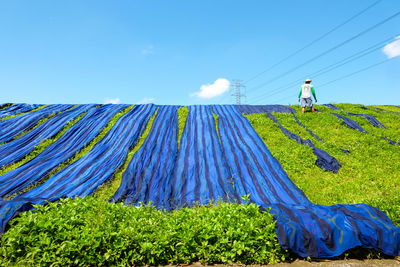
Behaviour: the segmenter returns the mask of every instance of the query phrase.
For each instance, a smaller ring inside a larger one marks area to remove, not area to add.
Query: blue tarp
[[[156,108],[154,105],[135,105],[129,112],[122,116],[104,137],[84,156],[66,167],[54,175],[45,182],[39,186],[14,198],[16,200],[20,198],[29,199],[34,199],[39,197],[49,199],[55,198],[76,197],[74,196],[82,197],[91,194],[102,184],[112,178],[116,170],[122,166],[128,154],[130,148],[132,148],[144,130],[146,125]]]
[[[386,128],[382,123],[377,120],[374,116],[366,114],[360,114],[352,113],[348,112],[348,114],[352,116],[363,117],[367,119],[370,123],[371,124],[376,127],[382,128]]]
[[[233,179],[223,155],[223,151],[215,126],[214,116],[209,106],[190,106],[188,115],[184,130],[180,142],[180,146],[176,161],[175,168],[172,178],[171,205],[173,208],[193,205],[194,203],[204,204],[208,203],[212,200],[216,201],[219,200],[226,201],[238,199],[232,187]]]
[[[369,123],[376,127],[385,128],[386,128],[383,124],[378,121],[374,116],[366,114],[360,114],[348,112],[346,111],[347,114],[352,116],[363,117],[367,119]],[[329,107],[334,110],[342,110],[332,104],[325,104],[325,106]],[[361,108],[369,110],[371,110],[363,106]],[[355,123],[349,122],[350,124],[354,124]],[[346,122],[345,122],[346,124],[348,123]],[[352,127],[354,126],[349,126]]]
[[[90,194],[103,183],[110,179],[118,168],[120,168],[127,156],[129,149],[137,142],[138,138],[143,131],[148,121],[157,107],[153,105],[137,105],[124,115],[117,122],[104,137],[84,156],[61,170],[40,185],[27,192],[18,195],[10,200],[4,200],[0,201],[0,220],[1,232],[5,231],[8,221],[16,216],[19,213],[31,209],[33,204],[45,204],[46,201],[55,201],[61,198],[78,196],[79,197],[85,196]],[[117,111],[127,107],[126,105],[105,105],[109,112],[110,110]],[[96,121],[91,121],[91,124],[96,124]]]
[[[119,112],[128,107],[128,105],[102,105],[104,106],[91,108],[80,120],[65,132],[62,136],[33,159],[19,167],[6,173],[0,177],[0,198],[18,192],[40,181],[49,173],[59,165],[65,162],[72,157],[94,139],[107,124],[114,115]]]
[[[345,125],[352,129],[368,134],[371,134],[372,136],[376,136],[376,135],[369,133],[363,129],[360,125],[353,120],[342,115],[335,113],[330,113],[343,121]],[[373,126],[383,128],[387,128],[381,123],[373,116],[365,114],[360,114],[350,113],[348,112],[346,113],[352,116],[365,117]],[[400,144],[396,142],[385,137],[377,136],[381,139],[388,141],[390,144],[395,145]],[[335,110],[339,110],[341,109],[331,104],[325,104],[325,106],[327,106]],[[365,107],[365,106],[361,106],[361,108],[367,110],[372,110]],[[343,151],[346,153],[350,151],[341,149]],[[379,110],[384,111],[383,109],[379,109]]]
[[[171,189],[171,178],[177,153],[178,123],[177,106],[161,106],[158,110],[150,131],[148,136],[139,150],[135,153],[123,175],[120,187],[111,199],[114,201],[123,201],[127,204],[142,202],[147,203],[152,200],[153,205],[162,208],[169,208],[169,197]]]
[[[4,118],[8,116],[15,115],[21,113],[28,112],[41,106],[43,105],[31,104],[25,104],[21,103],[23,104],[15,104],[8,107],[4,109],[0,110],[0,119]]]
[[[8,119],[6,120],[0,121],[0,143],[6,142],[11,140],[23,132],[33,127],[36,123],[52,114],[57,113],[63,111],[72,107],[74,105],[49,105],[39,110]]]
[[[236,109],[240,112],[247,115],[249,114],[260,113],[269,113],[273,112],[282,113],[292,113],[296,121],[300,126],[304,128],[315,138],[319,141],[322,142],[322,140],[315,134],[309,129],[301,123],[295,115],[296,111],[292,108],[288,106],[280,105],[255,105],[257,106],[249,105],[235,105]]]
[[[345,125],[352,129],[359,130],[359,131],[367,134],[371,134],[372,136],[376,136],[376,135],[369,133],[366,131],[358,124],[353,120],[351,119],[336,113],[330,113],[333,115],[337,117],[343,121]],[[381,139],[388,141],[390,144],[394,145],[398,145],[399,143],[385,137],[381,137],[377,136]]]
[[[276,229],[282,248],[289,249],[303,257],[336,257],[349,249],[358,246],[375,249],[389,255],[400,255],[400,228],[395,227],[384,213],[373,207],[364,204],[324,206],[311,203],[301,190],[290,180],[280,164],[271,154],[263,141],[248,121],[235,106],[189,106],[189,112],[178,150],[177,144],[178,122],[176,107],[170,106],[160,106],[149,134],[140,149],[136,152],[123,175],[123,180],[113,200],[135,205],[139,202],[150,203],[160,208],[170,209],[207,203],[218,200],[243,202],[240,197],[250,193],[250,201],[270,210],[276,220]],[[31,209],[31,204],[44,204],[45,200],[54,201],[63,197],[84,196],[90,194],[100,185],[110,179],[126,158],[128,150],[134,145],[146,126],[151,115],[155,112],[156,105],[142,105],[135,107],[121,118],[107,134],[89,153],[60,171],[39,186],[8,201],[0,201],[0,224],[3,232],[7,222],[20,211]],[[213,111],[218,117],[218,133],[215,125]]]
[[[11,103],[4,103],[0,104],[0,109],[5,109],[5,108],[10,106],[13,104]]]
[[[26,156],[29,153],[38,145],[43,141],[56,135],[65,125],[68,122],[95,105],[79,105],[79,106],[61,113],[51,118],[34,129],[28,132],[19,138],[7,143],[0,146],[0,168],[4,166],[20,160]]]
[[[332,104],[323,104],[323,105],[332,109],[333,110],[341,110],[341,109]]]
[[[265,208],[270,208],[277,221],[276,229],[280,242],[285,249],[290,249],[301,256],[322,257],[331,257],[339,255],[348,249],[359,246],[377,249],[387,254],[395,255],[399,254],[400,230],[392,225],[386,215],[375,208],[363,204],[355,205],[345,205],[325,206],[312,204],[300,189],[290,180],[277,160],[273,158],[268,149],[248,121],[232,106],[212,106],[212,110],[208,106],[190,106],[185,128],[181,138],[179,150],[176,152],[176,118],[174,113],[167,115],[168,111],[160,109],[149,135],[142,147],[133,158],[124,176],[124,180],[113,199],[115,201],[124,201],[128,204],[136,204],[140,201],[152,204],[160,208],[176,208],[207,203],[218,200],[243,202],[240,197],[249,193],[251,201]],[[219,135],[215,129],[212,111],[217,115]],[[171,159],[177,154],[173,173],[171,173]],[[163,140],[170,134],[173,138],[166,144]]]
[[[344,124],[348,127],[352,129],[357,130],[364,133],[367,133],[364,129],[353,120],[342,115],[335,113],[330,113],[333,115],[342,120]]]
[[[376,249],[390,255],[400,255],[400,228],[395,227],[384,213],[375,208],[363,204],[355,205],[340,205],[330,206],[314,205],[305,197],[304,193],[291,182],[277,160],[273,158],[268,149],[248,122],[233,110],[222,106],[213,108],[219,116],[219,125],[221,141],[227,149],[224,154],[227,158],[232,173],[238,175],[239,179],[235,179],[235,188],[243,188],[239,185],[247,185],[239,194],[250,193],[251,200],[264,207],[269,207],[277,220],[277,234],[283,248],[290,249],[301,256],[322,257],[333,257],[341,254],[346,250],[356,246],[361,246]],[[264,183],[268,183],[268,187],[262,188]]]
[[[296,113],[296,111],[292,108],[288,106],[282,105],[235,105],[236,109],[241,113],[248,115],[248,114],[261,113],[277,112],[282,113]]]

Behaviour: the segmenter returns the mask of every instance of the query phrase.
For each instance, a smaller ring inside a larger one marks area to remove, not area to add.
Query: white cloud
[[[150,45],[145,48],[141,50],[141,54],[144,55],[154,54],[154,46],[152,45]]]
[[[106,98],[104,101],[104,104],[118,104],[120,103],[120,99],[119,98],[111,99]]]
[[[227,79],[222,78],[218,78],[213,84],[209,84],[201,85],[200,90],[200,91],[190,94],[191,97],[195,96],[199,98],[201,98],[210,99],[215,97],[221,95],[226,92],[229,91],[230,83]]]
[[[388,58],[393,58],[399,56],[400,56],[400,36],[398,36],[397,38],[396,36],[396,40],[384,46],[383,51],[385,53]]]
[[[153,102],[154,100],[154,98],[145,98],[147,97],[144,98],[136,103],[137,104],[148,104]]]

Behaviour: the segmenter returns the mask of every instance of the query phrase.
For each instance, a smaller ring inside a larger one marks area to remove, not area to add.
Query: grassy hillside
[[[305,193],[310,200],[317,204],[327,205],[365,203],[379,208],[387,213],[390,218],[396,225],[400,226],[400,145],[393,146],[387,141],[376,136],[383,136],[400,143],[400,113],[382,112],[376,112],[362,109],[360,105],[344,104],[336,105],[350,112],[373,115],[388,128],[384,129],[374,127],[364,118],[349,116],[343,111],[335,111],[335,112],[349,117],[354,120],[367,131],[375,135],[369,135],[349,128],[338,118],[330,114],[334,110],[317,104],[316,108],[324,112],[314,113],[308,112],[301,114],[299,106],[293,106],[297,111],[296,115],[300,122],[321,138],[323,142],[318,141],[302,127],[297,124],[293,116],[287,113],[275,113],[274,115],[283,126],[292,132],[298,134],[304,139],[310,139],[319,148],[323,149],[338,159],[342,166],[337,174],[320,169],[315,164],[316,158],[310,147],[299,144],[285,136],[277,125],[272,122],[265,114],[252,114],[247,117],[266,144],[273,155],[278,159],[289,176]],[[346,149],[351,153],[345,153],[339,149]]]
[[[115,172],[113,180],[97,189],[93,196],[75,200],[63,200],[45,207],[38,207],[37,212],[26,212],[12,222],[10,229],[1,237],[0,262],[4,265],[75,265],[134,265],[200,262],[211,263],[274,263],[289,259],[288,251],[280,249],[271,215],[266,212],[261,212],[255,204],[211,204],[205,207],[186,208],[172,212],[159,211],[147,206],[137,208],[106,202],[118,188],[123,173],[133,155],[142,145],[152,126],[154,114],[136,145],[130,151],[123,166]],[[335,111],[320,104],[315,107],[322,112],[301,114],[299,106],[291,106],[297,111],[296,115],[299,121],[321,138],[322,142],[313,137],[307,130],[298,124],[291,113],[273,113],[278,121],[287,129],[305,139],[310,139],[316,147],[323,149],[336,158],[342,166],[338,173],[327,172],[315,165],[316,158],[311,148],[286,137],[278,126],[264,114],[245,115],[273,155],[280,162],[290,178],[307,196],[313,203],[327,205],[365,203],[377,207],[388,214],[394,224],[400,227],[400,145],[395,146],[379,137],[385,137],[400,143],[400,108],[384,106],[369,106],[365,110],[361,105],[337,104],[343,110]],[[33,153],[22,161],[2,170],[2,174],[29,160],[57,139],[59,135],[51,140],[42,142]],[[370,134],[348,128],[331,111],[353,119]],[[81,157],[100,140],[122,114],[116,115],[98,137],[75,156]],[[385,125],[386,129],[374,127],[363,117],[348,116],[347,112],[372,115]],[[187,108],[178,109],[180,137],[183,131],[188,113]],[[81,118],[80,117],[66,125],[64,131]],[[56,169],[65,167],[70,161]],[[247,201],[250,196],[242,196]],[[345,154],[342,149],[350,151]]]

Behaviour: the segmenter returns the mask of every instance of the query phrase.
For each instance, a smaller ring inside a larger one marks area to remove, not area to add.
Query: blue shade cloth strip
[[[373,207],[363,204],[326,206],[313,204],[289,178],[279,162],[273,157],[265,144],[237,106],[189,106],[189,112],[184,130],[177,148],[178,129],[177,106],[160,106],[149,134],[141,147],[132,158],[125,173],[120,187],[111,201],[123,201],[127,204],[137,205],[141,202],[148,203],[162,209],[172,209],[199,204],[206,204],[212,201],[242,202],[241,196],[250,194],[250,200],[271,212],[276,220],[276,231],[283,249],[289,249],[303,257],[336,257],[349,249],[358,246],[375,249],[389,255],[400,255],[400,229],[394,226],[385,214]],[[121,118],[107,134],[90,152],[57,173],[42,184],[8,201],[0,201],[0,223],[4,232],[7,221],[22,211],[31,209],[31,204],[44,204],[46,200],[53,201],[65,197],[84,196],[90,194],[103,183],[109,180],[126,159],[128,151],[137,141],[157,107],[153,105],[140,105],[135,107]],[[214,115],[218,116],[218,132],[215,126]]]
[[[32,209],[32,205],[40,204],[44,204],[48,201],[55,201],[61,198],[70,197],[82,197],[90,194],[102,184],[111,178],[117,169],[121,167],[127,156],[129,150],[137,141],[140,135],[144,130],[148,121],[156,109],[156,105],[137,105],[120,118],[116,123],[98,143],[84,156],[61,170],[42,184],[29,191],[20,194],[10,200],[4,200],[0,201],[0,222],[1,232],[5,232],[8,221],[15,217],[21,212]],[[127,105],[106,105],[105,107],[115,111],[121,111]],[[96,121],[92,121],[91,124],[96,124]]]
[[[2,110],[0,110],[0,119],[13,115],[30,111],[39,107],[43,105],[33,104],[27,104],[21,103],[23,104],[15,104],[8,107]]]
[[[351,119],[345,116],[335,113],[330,113],[333,115],[342,120],[345,125],[350,128],[361,132],[367,134],[371,134],[372,136],[376,136],[376,135],[370,133],[361,127],[358,123]],[[370,115],[364,114],[360,114],[348,113],[349,115],[361,117],[365,117],[373,126],[382,128],[386,128],[383,124],[379,122],[376,118]],[[385,137],[379,136],[377,136],[381,139],[388,141],[391,145],[400,145],[400,143],[398,143],[392,140]],[[341,110],[337,107],[331,104],[325,104],[329,107],[336,110]],[[368,108],[361,107],[361,108],[368,109]]]
[[[187,120],[180,142],[180,148],[176,151],[176,114],[171,114],[169,119],[165,117],[165,112],[160,108],[150,133],[143,146],[135,155],[123,177],[123,182],[111,201],[123,201],[127,204],[149,203],[161,209],[173,209],[220,200],[242,202],[240,196],[250,194],[251,201],[265,208],[270,208],[277,221],[276,229],[282,246],[295,252],[302,256],[319,257],[331,257],[339,255],[351,247],[360,246],[377,249],[391,255],[398,254],[399,237],[400,231],[389,220],[386,215],[375,208],[363,204],[357,205],[347,205],[325,206],[312,204],[300,189],[289,179],[278,161],[273,156],[245,117],[233,106],[212,106],[212,110],[206,106],[190,106]],[[218,125],[219,135],[213,126],[215,122],[212,111],[218,116]],[[171,159],[177,154],[173,172]],[[174,138],[165,144],[166,135],[170,135]],[[161,150],[165,153],[160,155]],[[164,166],[160,162],[165,162]]]
[[[346,111],[347,114],[352,116],[363,117],[367,119],[370,124],[376,127],[381,128],[386,128],[382,123],[377,120],[374,116],[366,114],[360,114],[348,112]],[[334,110],[341,110],[341,109],[332,104],[323,104],[326,106]]]
[[[306,145],[312,148],[314,154],[317,158],[316,162],[315,163],[319,168],[336,173],[338,172],[341,167],[341,165],[337,159],[325,151],[315,146],[311,140],[310,139],[306,139],[306,140],[302,138],[298,135],[291,132],[282,126],[272,113],[267,113],[267,115],[274,123],[278,124],[278,125],[284,134],[291,139],[295,140],[297,143]]]
[[[130,148],[135,144],[146,126],[148,121],[156,108],[154,105],[137,105],[124,115],[117,122],[105,136],[84,156],[66,167],[54,175],[44,183],[33,189],[16,197],[34,199],[38,197],[45,198],[49,198],[82,197],[90,194],[102,184],[110,179],[118,168],[122,166],[126,158]]]
[[[240,112],[246,115],[250,114],[259,113],[269,113],[273,112],[282,113],[289,113],[293,114],[294,117],[298,125],[299,125],[304,128],[315,138],[320,142],[322,142],[321,138],[320,138],[308,128],[298,120],[298,119],[295,115],[296,111],[292,108],[288,106],[280,105],[258,105],[254,106],[250,105],[238,105],[236,106],[235,106]]]
[[[72,157],[94,139],[108,123],[114,115],[128,107],[127,105],[102,105],[104,106],[91,108],[81,119],[66,131],[63,135],[34,158],[21,166],[0,176],[0,197],[13,194],[23,190],[34,184],[38,183],[52,171]]]
[[[50,105],[38,110],[15,117],[6,120],[0,121],[0,143],[7,142],[11,140],[23,132],[33,127],[41,120],[51,115],[65,110],[70,108],[74,105]]]
[[[71,120],[77,117],[95,105],[79,105],[79,106],[61,113],[51,118],[37,127],[22,136],[21,137],[7,143],[0,145],[0,167],[2,167],[18,161],[24,158],[28,154],[33,151],[33,149],[43,141],[54,136]]]

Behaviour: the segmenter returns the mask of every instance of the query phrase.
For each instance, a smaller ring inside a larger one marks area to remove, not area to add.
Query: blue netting
[[[295,113],[296,111],[292,108],[288,106],[282,105],[235,105],[236,109],[240,111],[240,113],[242,113],[248,115],[248,114],[261,113],[275,112],[284,113]]]
[[[148,136],[138,151],[135,153],[122,177],[121,185],[113,197],[113,201],[123,201],[127,204],[142,202],[148,203],[152,200],[152,204],[161,208],[169,208],[169,196],[171,189],[171,177],[174,167],[177,152],[178,124],[177,106],[161,106],[157,112]]]
[[[39,110],[8,119],[6,120],[0,121],[0,143],[6,142],[11,140],[23,132],[33,127],[36,123],[52,114],[60,112],[72,107],[72,105],[49,105]]]
[[[157,107],[153,105],[137,105],[131,110],[119,119],[101,141],[96,144],[86,155],[64,168],[42,184],[27,192],[18,195],[12,199],[7,201],[4,200],[0,201],[0,220],[1,232],[4,232],[8,221],[21,212],[32,208],[32,204],[45,204],[46,201],[54,201],[66,197],[82,197],[90,194],[103,183],[110,179],[114,173],[123,163],[127,156],[129,149],[137,142],[138,138],[143,131],[148,121]],[[126,108],[126,105],[106,105],[106,108],[116,111]],[[90,122],[96,124],[96,120]]]
[[[159,109],[150,132],[142,146],[133,157],[123,177],[123,182],[112,200],[132,204],[152,202],[158,208],[174,208],[208,203],[217,200],[242,202],[241,196],[250,194],[250,201],[269,209],[277,221],[276,229],[282,248],[289,249],[303,257],[331,257],[339,255],[351,248],[358,246],[375,249],[389,255],[400,255],[400,228],[395,227],[384,213],[366,204],[325,206],[312,204],[300,189],[290,180],[280,164],[271,154],[263,141],[248,121],[235,106],[198,106],[190,106],[187,121],[180,142],[179,150],[177,146],[178,122],[175,106],[164,106]],[[62,197],[84,196],[90,194],[101,184],[108,180],[121,165],[126,158],[128,150],[134,145],[156,108],[154,105],[137,106],[121,118],[100,142],[86,155],[57,173],[41,185],[8,201],[0,201],[0,223],[3,232],[7,221],[21,211],[30,209],[32,204],[44,204],[46,200],[54,201]],[[215,126],[215,122],[212,111],[218,116],[218,134]],[[310,144],[309,140],[297,139],[306,144]]]
[[[385,214],[374,208],[363,204],[357,205],[342,205],[330,206],[314,205],[305,197],[303,192],[292,183],[276,159],[272,157],[264,143],[245,118],[241,117],[235,110],[228,107],[212,107],[219,117],[219,125],[221,140],[229,168],[230,167],[235,187],[240,196],[250,192],[251,200],[262,206],[270,208],[277,221],[276,230],[282,247],[290,249],[302,256],[321,257],[330,257],[339,255],[348,249],[356,246],[371,247],[390,255],[398,255],[400,242],[400,228],[396,228],[390,221]]]
[[[373,126],[383,128],[387,128],[373,116],[371,115],[363,114],[347,113],[352,116],[363,117],[367,119]]]
[[[342,120],[344,124],[348,127],[352,129],[357,130],[364,133],[367,133],[364,129],[353,120],[342,115],[335,113],[330,113],[333,115]]]
[[[382,128],[386,128],[383,124],[378,121],[374,116],[365,114],[358,114],[354,113],[346,112],[347,114],[352,116],[363,117],[367,119],[373,126]],[[328,107],[329,107],[334,110],[341,110],[341,109],[331,104],[323,104]],[[353,127],[355,122],[347,121],[345,121],[346,125],[350,125],[348,126],[354,129]],[[371,110],[362,105],[361,108],[368,110]],[[359,131],[360,129],[356,126]],[[337,114],[335,115],[334,113],[335,117]]]
[[[15,104],[8,107],[2,110],[0,110],[0,119],[8,116],[15,115],[21,113],[27,112],[39,107],[43,105],[31,104],[25,104],[21,103],[23,104]]]
[[[34,199],[38,197],[49,199],[54,198],[77,197],[82,197],[90,194],[102,184],[110,179],[118,168],[122,166],[128,154],[129,150],[137,141],[139,137],[144,130],[148,121],[156,109],[156,105],[137,105],[128,112],[122,116],[104,137],[84,156],[66,167],[54,175],[44,183],[27,192],[17,196],[15,199],[23,198],[28,199]]]
[[[79,106],[61,113],[51,118],[34,129],[28,132],[19,138],[7,143],[0,146],[0,167],[7,165],[20,160],[26,156],[29,153],[38,145],[43,141],[56,135],[65,125],[65,124],[90,108],[95,105],[79,105]]]
[[[186,124],[180,142],[180,147],[176,161],[175,170],[172,177],[171,207],[180,207],[195,204],[193,203],[205,204],[212,200],[221,200],[226,201],[239,199],[238,195],[233,191],[232,184],[233,177],[227,165],[223,155],[223,151],[215,126],[214,117],[210,106],[190,106]]]
[[[267,115],[273,122],[277,124],[285,135],[290,138],[296,140],[297,143],[307,145],[312,148],[314,154],[317,158],[315,164],[319,167],[328,171],[333,171],[331,172],[337,173],[338,171],[341,167],[341,165],[336,158],[330,155],[325,151],[316,147],[310,139],[304,139],[297,135],[291,132],[282,126],[272,113],[267,113]]]
[[[9,107],[10,106],[14,104],[10,103],[3,103],[1,104],[0,105],[0,110],[4,110],[4,109]]]
[[[366,131],[358,124],[353,120],[342,115],[335,113],[330,113],[333,115],[337,117],[343,121],[345,125],[352,129],[359,130],[359,131],[367,134],[371,134],[373,136],[377,136]],[[396,142],[385,137],[379,137],[378,135],[379,138],[384,140],[389,141],[390,144],[395,145],[400,144]]]
[[[341,109],[332,104],[323,104],[323,105],[332,109],[333,110],[339,110]]]
[[[128,105],[104,105],[100,107],[91,108],[79,121],[66,131],[62,136],[33,159],[19,167],[6,173],[0,177],[0,198],[18,192],[36,183],[41,181],[44,177],[58,166],[72,157],[94,139],[107,124],[114,115],[119,112],[128,107]]]

